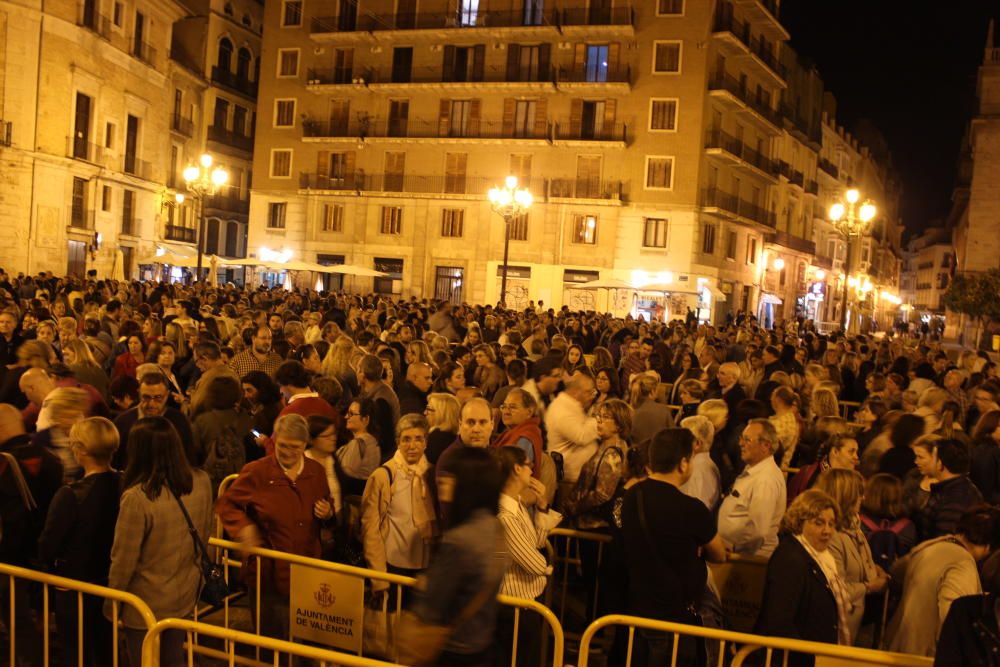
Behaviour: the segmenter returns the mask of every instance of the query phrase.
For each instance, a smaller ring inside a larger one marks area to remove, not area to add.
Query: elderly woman
[[[461,405],[453,395],[441,392],[436,392],[428,395],[425,413],[429,426],[429,431],[425,455],[432,464],[436,463],[442,452],[454,442],[458,434]]]
[[[409,414],[402,416],[396,426],[396,451],[392,458],[379,468],[369,477],[362,500],[362,527],[364,554],[369,567],[374,570],[414,576],[427,567],[437,526],[436,521],[433,476],[434,470],[424,455],[427,440],[428,424],[423,415]],[[385,588],[384,582],[373,582],[376,588]]]
[[[814,488],[828,494],[838,506],[838,529],[829,546],[844,581],[849,598],[848,626],[852,643],[857,640],[864,612],[866,595],[880,593],[887,585],[888,575],[875,564],[868,541],[861,528],[860,513],[864,489],[864,482],[860,474],[851,470],[833,468],[821,474]]]
[[[624,493],[624,475],[633,419],[633,409],[626,403],[616,398],[605,402],[597,412],[598,449],[583,466],[574,488],[565,502],[565,512],[574,518],[577,527],[583,530],[606,529],[610,524],[615,499]]]
[[[799,495],[786,511],[781,524],[782,532],[780,542],[768,562],[762,604],[754,632],[758,634],[846,645],[851,642],[848,628],[849,594],[829,547],[836,534],[838,523],[838,507],[834,500],[819,490],[811,489]],[[791,654],[789,664],[812,665],[811,657]]]
[[[710,511],[714,511],[721,496],[721,482],[718,467],[711,458],[710,451],[716,429],[707,417],[695,415],[682,420],[679,425],[693,434],[695,438],[692,457],[690,463],[691,471],[690,478],[679,488],[682,492],[703,502]]]
[[[541,430],[541,420],[537,413],[538,406],[533,396],[524,389],[517,388],[510,391],[500,407],[501,418],[506,430],[490,444],[494,448],[509,446],[517,446],[525,452],[528,463],[532,468],[534,478],[540,479],[541,469],[540,463],[544,449],[544,441]]]
[[[202,540],[207,542],[212,526],[212,490],[208,475],[188,464],[180,438],[172,424],[164,417],[147,417],[138,420],[131,429],[128,440],[128,462],[112,548],[108,586],[131,593],[146,601],[156,618],[187,618],[194,612],[202,581],[200,562],[188,522],[181,510],[182,505]],[[132,664],[140,664],[141,647],[146,634],[145,622],[134,609],[125,606],[122,612],[127,650]],[[184,633],[168,632],[160,639],[161,665],[177,666],[185,664],[183,653]],[[104,609],[107,616],[111,606],[108,600]]]
[[[274,426],[274,454],[247,464],[237,478],[216,503],[216,511],[226,532],[248,547],[264,547],[318,559],[322,552],[320,532],[334,516],[334,505],[325,470],[321,464],[303,455],[310,438],[308,422],[302,415],[291,414],[279,417]],[[242,572],[243,580],[252,588],[255,584],[255,567],[262,567],[258,631],[271,637],[288,638],[289,564],[264,559],[246,558]],[[254,603],[257,597],[251,593],[250,598]]]
[[[667,405],[657,402],[655,398],[660,381],[658,374],[654,371],[647,371],[633,376],[630,385],[629,403],[634,411],[632,423],[632,441],[638,443],[642,442],[651,438],[658,432],[664,428],[672,427],[674,423],[671,409]]]

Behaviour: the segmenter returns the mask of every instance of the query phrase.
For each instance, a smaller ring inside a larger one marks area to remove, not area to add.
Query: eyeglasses
[[[143,402],[162,402],[167,400],[167,396],[165,394],[157,395],[140,394],[140,400]]]
[[[511,411],[521,409],[525,407],[522,405],[502,403],[500,407],[501,411]]]
[[[359,417],[363,415],[359,412],[355,411],[348,411],[346,414],[347,417]]]

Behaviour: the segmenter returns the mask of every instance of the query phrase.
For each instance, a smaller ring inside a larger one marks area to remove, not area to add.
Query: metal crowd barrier
[[[690,637],[719,642],[719,664],[722,665],[728,650],[735,650],[729,667],[741,667],[751,654],[759,650],[765,650],[765,667],[770,667],[776,650],[783,653],[782,659],[787,663],[787,652],[806,654],[827,660],[826,665],[831,662],[861,665],[885,665],[895,667],[932,667],[933,659],[921,656],[895,653],[801,640],[763,636],[622,615],[609,615],[596,620],[585,631],[582,637],[577,667],[588,667],[591,642],[599,631],[610,626],[623,626],[628,628],[627,658],[624,667],[631,667],[636,628],[672,634],[672,648],[671,667],[677,664],[680,637]]]
[[[860,407],[862,403],[851,401],[842,400],[838,402],[842,412],[843,419],[850,421],[850,419]]]
[[[142,658],[142,667],[160,667],[160,637],[167,631],[183,631],[187,636],[185,643],[187,666],[194,667],[198,664],[195,659],[196,653],[231,665],[266,665],[236,654],[236,646],[240,644],[273,652],[273,665],[277,667],[281,654],[318,661],[321,667],[340,665],[348,667],[399,667],[399,664],[325,649],[306,644],[297,643],[188,620],[170,618],[158,622],[149,630],[143,643]],[[212,637],[225,641],[226,651],[220,651],[197,646],[196,641],[199,635]]]
[[[336,573],[366,580],[385,582],[394,591],[395,609],[389,613],[397,619],[402,610],[403,588],[414,588],[417,582],[415,578],[322,560],[270,549],[245,546],[239,543],[212,537],[208,546],[218,548],[220,556],[219,562],[231,567],[242,567],[242,561],[232,558],[230,551],[240,552],[244,558],[257,558],[254,587],[250,594],[255,595],[255,634],[260,635],[261,559],[267,559],[305,566],[322,571]],[[514,607],[514,624],[515,632],[512,649],[512,657],[516,660],[518,637],[517,630],[520,624],[522,609],[539,614],[549,627],[553,642],[553,667],[562,667],[564,648],[564,638],[561,624],[551,610],[535,601],[500,595],[497,600],[503,605]],[[230,599],[225,601],[224,627],[228,628],[230,616],[228,609]],[[195,653],[205,649],[194,647]]]
[[[112,667],[119,666],[119,621],[122,604],[126,604],[137,610],[148,630],[154,627],[156,620],[150,608],[143,600],[128,592],[6,564],[0,563],[0,578],[6,578],[9,586],[9,612],[7,629],[9,638],[10,666],[18,664],[16,647],[18,603],[25,603],[26,593],[16,591],[27,582],[36,582],[42,585],[42,607],[40,617],[43,626],[41,633],[43,665],[50,665],[50,645],[53,635],[50,620],[51,614],[50,593],[51,589],[76,592],[77,628],[77,653],[80,665],[84,664],[84,594],[112,601],[112,616],[110,620],[112,628]],[[66,638],[69,636],[66,628],[60,628]]]
[[[559,565],[558,596],[558,619],[561,625],[565,623],[566,603],[569,585],[569,576],[571,568],[579,568],[584,563],[579,549],[582,542],[592,542],[596,544],[596,572],[599,572],[604,554],[604,545],[611,542],[611,537],[605,534],[564,528],[555,528],[549,534],[549,540],[552,545],[550,564],[555,568]],[[596,618],[600,591],[600,578],[598,575],[593,583],[593,595],[592,606],[585,620],[589,622]],[[564,545],[564,549],[560,551],[559,545]]]

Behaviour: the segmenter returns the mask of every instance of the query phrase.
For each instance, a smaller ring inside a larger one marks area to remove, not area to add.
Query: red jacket
[[[140,364],[133,356],[130,352],[124,352],[116,358],[112,375],[112,379],[122,376],[128,376],[136,379],[136,370]]]
[[[314,516],[313,507],[317,500],[326,500],[332,502],[325,472],[322,465],[306,457],[302,471],[294,483],[287,477],[274,456],[268,456],[245,465],[238,478],[217,501],[215,509],[227,534],[235,539],[243,528],[252,523],[259,529],[266,548],[317,558],[321,555],[320,529],[323,522]],[[289,568],[287,563],[261,559],[262,565],[261,580],[263,589],[287,596],[289,589]],[[254,585],[257,558],[248,558],[244,563],[241,575],[246,584]]]
[[[343,429],[344,421],[340,414],[323,398],[316,396],[305,396],[291,402],[283,408],[278,417],[290,414],[298,414],[306,418],[313,415],[321,415],[333,419],[335,432],[339,434]],[[272,435],[264,441],[265,456],[272,456],[274,452],[274,439]]]

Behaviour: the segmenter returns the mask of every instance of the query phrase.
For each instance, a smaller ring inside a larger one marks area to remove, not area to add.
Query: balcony
[[[814,241],[793,235],[787,232],[777,232],[766,235],[765,240],[768,243],[781,246],[789,249],[809,255],[814,255],[816,251],[816,246]]]
[[[111,31],[111,22],[109,18],[95,11],[85,12],[79,23],[80,26],[86,28],[104,40],[110,41]]]
[[[553,179],[547,182],[547,194],[549,198],[568,198],[614,200],[623,200],[623,182],[614,180],[582,179]]]
[[[820,170],[834,179],[839,179],[839,171],[838,167],[828,160],[824,158],[820,158],[818,164]]]
[[[0,119],[0,146],[7,147],[12,146],[12,122]]]
[[[87,141],[84,138],[71,136],[67,138],[67,148],[66,155],[72,158],[103,165],[105,153],[105,148],[101,145],[92,143]]]
[[[617,65],[606,69],[583,68],[568,68],[562,67],[558,69],[557,78],[557,84],[567,83],[574,84],[590,84],[594,85],[607,84],[620,84],[631,85],[631,71],[628,65]]]
[[[725,192],[717,188],[706,188],[701,191],[700,201],[703,208],[713,208],[736,217],[740,218],[772,228],[775,227],[776,221],[775,214],[756,204],[743,200],[736,196]]]
[[[607,7],[593,6],[586,8],[568,8],[562,9],[559,15],[559,27],[590,26],[634,26],[634,10],[630,7]]]
[[[213,66],[211,72],[211,81],[235,93],[252,100],[256,100],[257,94],[257,82],[247,79],[227,70],[222,69],[217,66]]]
[[[598,126],[581,126],[573,129],[572,123],[567,121],[563,123],[556,123],[554,127],[554,140],[561,141],[604,142],[611,142],[626,144],[628,140],[627,125],[623,123],[602,123]]]
[[[193,228],[176,225],[168,225],[165,225],[165,240],[176,241],[188,243],[196,243],[197,234],[197,230]]]
[[[249,200],[244,200],[237,194],[215,194],[217,195],[206,196],[204,200],[204,208],[246,215],[249,213]]]
[[[246,153],[252,154],[254,141],[252,137],[245,136],[244,134],[231,131],[219,126],[213,125],[208,127],[207,137],[209,141],[213,141],[236,149]]]
[[[788,162],[780,161],[778,164],[778,172],[781,176],[785,177],[790,184],[804,189],[804,175],[802,171],[794,170]]]
[[[194,132],[194,128],[192,119],[183,117],[182,115],[176,113],[171,116],[171,130],[185,137],[191,138]]]
[[[308,119],[302,121],[304,138],[376,141],[385,140],[389,142],[433,140],[449,143],[461,143],[468,140],[518,140],[549,141],[549,125],[545,124],[545,130],[536,134],[534,125],[519,128],[512,123],[506,124],[493,121],[469,120],[463,124],[447,122],[405,119],[371,118],[364,122],[348,122],[344,120],[321,121]]]
[[[156,49],[146,42],[142,42],[133,45],[132,54],[134,57],[150,66],[155,68],[155,64],[157,52]]]
[[[813,180],[806,180],[804,188],[806,194],[818,196],[819,187],[817,181]]]
[[[478,84],[489,83],[491,91],[499,87],[504,89],[526,85],[531,88],[550,87],[556,83],[556,72],[554,67],[528,69],[514,68],[510,70],[499,67],[485,68],[479,76],[471,77],[471,73],[460,71],[449,72],[438,66],[419,66],[401,72],[389,67],[379,69],[371,68],[355,71],[342,68],[311,69],[307,70],[307,86],[371,86],[383,90],[416,86],[454,86],[467,89]]]
[[[834,267],[834,259],[830,257],[815,255],[811,265],[824,269],[828,271],[832,271]]]
[[[152,166],[150,162],[139,159],[133,154],[126,154],[123,158],[123,169],[124,173],[148,180],[150,180],[152,175]]]
[[[95,226],[95,211],[91,209],[84,209],[75,205],[71,208],[70,227],[74,229],[87,230],[94,230]]]
[[[734,5],[742,8],[744,14],[749,21],[759,26],[760,30],[773,39],[784,41],[791,37],[779,20],[778,0],[731,0]]]
[[[775,135],[780,134],[782,123],[780,115],[765,100],[754,95],[735,78],[723,72],[716,71],[709,79],[708,84],[709,92],[733,103],[737,109],[745,112],[760,123],[770,134]]]
[[[777,165],[775,161],[763,155],[756,150],[751,148],[737,138],[721,130],[711,130],[707,133],[705,147],[708,151],[719,151],[721,155],[735,159],[740,167],[753,168],[754,172],[776,182]]]
[[[755,39],[752,35],[750,24],[739,21],[729,13],[718,13],[713,29],[713,37],[719,39],[727,53],[734,56],[746,56],[758,73],[771,81],[774,85],[784,88],[787,75],[786,68],[779,61],[770,42],[759,36]]]

